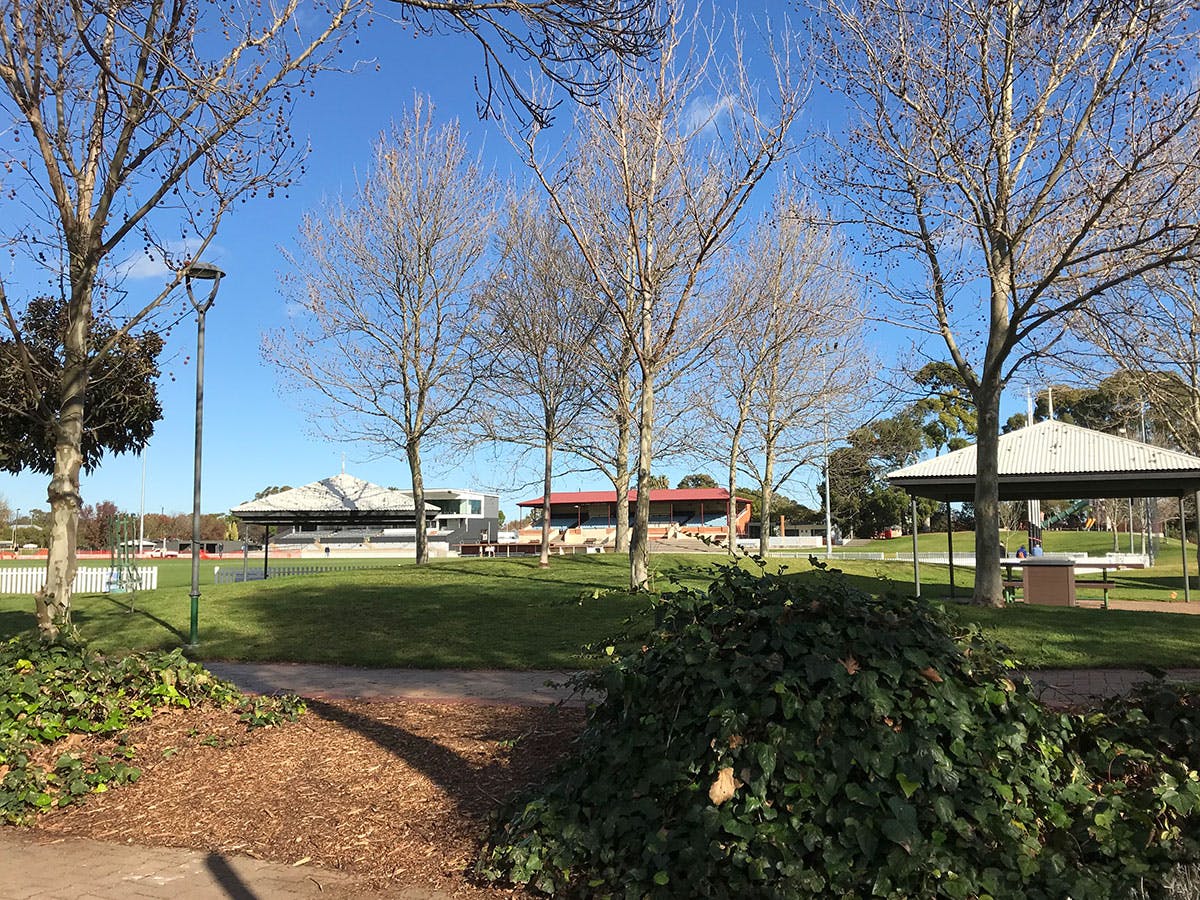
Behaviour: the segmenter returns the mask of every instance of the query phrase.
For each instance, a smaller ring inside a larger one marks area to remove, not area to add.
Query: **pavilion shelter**
[[[1200,492],[1200,457],[1050,419],[999,436],[999,500],[1014,500],[1178,497],[1181,534],[1187,536],[1183,499],[1187,494]],[[947,507],[947,524],[952,598],[955,589],[949,503],[974,501],[976,474],[976,445],[972,445],[889,473],[888,484],[905,490],[912,498],[923,497],[944,502]],[[916,503],[913,499],[914,576],[920,592],[916,534]],[[1185,599],[1190,597],[1186,539],[1182,541]]]
[[[249,501],[233,508],[231,513],[245,523],[269,526],[315,527],[323,528],[372,526],[410,528],[417,528],[415,503],[410,493],[380,486],[343,473],[323,480]],[[426,503],[423,527],[427,529],[433,526],[440,511],[439,507]],[[269,536],[264,535],[263,578],[267,577],[269,554]]]

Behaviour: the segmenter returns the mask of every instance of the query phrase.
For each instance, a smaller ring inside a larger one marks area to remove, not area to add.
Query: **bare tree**
[[[638,386],[632,349],[619,324],[610,316],[605,316],[595,333],[583,360],[595,386],[590,402],[563,437],[563,449],[583,461],[584,465],[598,471],[613,484],[616,499],[614,547],[617,552],[628,552],[630,547],[629,509],[627,499],[632,479],[633,444],[636,438]]]
[[[499,234],[503,261],[490,282],[479,332],[485,362],[486,386],[471,415],[485,440],[543,451],[540,566],[549,566],[551,493],[555,451],[564,434],[575,425],[594,396],[596,382],[587,363],[604,308],[591,289],[591,281],[574,244],[561,232],[561,226],[526,198],[511,203]]]
[[[400,20],[427,35],[445,33],[466,34],[478,42],[483,56],[484,79],[480,89],[480,116],[492,115],[497,94],[524,121],[543,127],[549,124],[555,103],[535,93],[524,73],[512,70],[510,59],[533,64],[544,79],[577,101],[594,102],[603,94],[619,67],[653,55],[662,34],[654,15],[659,0],[416,0],[395,0]]]
[[[43,405],[37,414],[53,428],[55,448],[49,495],[51,517],[47,581],[36,597],[38,627],[44,639],[53,640],[70,627],[71,595],[80,505],[79,474],[89,380],[98,363],[150,314],[181,280],[177,275],[155,296],[133,306],[101,346],[91,345],[93,317],[118,313],[120,263],[144,250],[176,271],[210,241],[225,210],[239,198],[287,187],[299,156],[287,130],[292,93],[324,66],[334,37],[357,16],[361,0],[331,0],[299,18],[300,0],[276,4],[243,4],[223,12],[224,39],[211,35],[205,5],[192,0],[62,2],[11,0],[0,15],[0,111],[10,119],[0,151],[7,214],[0,217],[0,240],[15,260],[16,278],[32,279],[40,269],[59,291],[65,318],[58,402],[49,407],[29,353],[22,353],[21,299],[9,295],[10,282],[0,281],[0,317],[12,335],[27,401]],[[171,253],[181,237],[188,250]]]
[[[736,496],[739,474],[746,474],[762,492],[760,554],[767,555],[773,494],[799,470],[812,462],[822,446],[832,420],[835,434],[842,433],[842,410],[850,397],[860,403],[865,363],[860,338],[862,320],[853,291],[853,278],[826,223],[819,222],[790,186],[783,189],[731,266],[729,297],[739,321],[736,333],[713,347],[716,395],[708,385],[709,402],[700,405],[717,441],[714,449],[723,455],[728,475],[728,539],[731,550],[736,544]]]
[[[618,71],[607,99],[578,113],[575,139],[557,164],[540,155],[536,129],[526,140],[527,159],[592,272],[598,290],[627,339],[638,378],[638,488],[630,550],[632,589],[643,589],[648,577],[649,494],[660,374],[687,368],[686,360],[700,357],[724,331],[723,308],[710,293],[719,257],[726,247],[749,197],[772,164],[786,149],[790,127],[800,109],[801,94],[789,81],[784,62],[774,57],[780,77],[775,97],[767,98],[752,85],[740,55],[721,66],[723,77],[716,78],[717,60],[694,56],[686,65],[679,50],[684,37],[672,12],[658,65],[645,73]],[[693,48],[704,43],[700,34],[687,34]]]
[[[870,367],[861,341],[862,319],[851,273],[827,227],[797,205],[793,197],[785,194],[776,206],[771,221],[764,221],[749,249],[744,293],[757,316],[748,323],[751,343],[757,338],[746,438],[737,459],[742,470],[753,479],[761,492],[759,555],[767,555],[773,496],[799,470],[813,463],[828,445],[830,426],[839,434],[850,410],[865,406]]]
[[[1003,604],[999,558],[998,464],[999,408],[1002,391],[1022,363],[1060,342],[1072,312],[1149,271],[1191,256],[1197,251],[1197,221],[1180,211],[1195,207],[1198,84],[1180,60],[1190,56],[1200,37],[1190,2],[1081,0],[1032,5],[1016,0],[945,0],[933,5],[906,0],[825,0],[827,82],[846,95],[854,121],[836,147],[826,174],[865,228],[871,248],[888,258],[877,279],[878,289],[895,301],[905,324],[944,342],[978,411],[975,603]],[[892,264],[902,252],[921,265],[919,278]]]
[[[1127,393],[1151,406],[1156,424],[1176,446],[1192,454],[1200,453],[1200,265],[1195,263],[1148,272],[1141,281],[1100,300],[1078,316],[1080,334],[1103,353],[1105,365],[1121,370],[1121,384]]]
[[[445,442],[462,419],[461,408],[471,395],[478,369],[473,365],[473,327],[480,313],[477,294],[487,278],[485,263],[494,223],[495,184],[469,155],[456,123],[435,127],[431,105],[418,98],[412,111],[375,145],[373,169],[349,202],[339,199],[304,217],[296,252],[286,254],[292,271],[285,279],[286,294],[300,312],[279,332],[264,337],[263,354],[291,390],[301,390],[316,401],[306,408],[317,431],[333,440],[366,442],[386,454],[403,453],[410,469],[416,514],[416,551],[419,564],[428,561],[422,450]]]

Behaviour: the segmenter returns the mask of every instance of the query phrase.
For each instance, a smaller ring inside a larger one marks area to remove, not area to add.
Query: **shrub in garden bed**
[[[21,823],[41,809],[66,805],[84,795],[137,779],[139,771],[131,765],[133,750],[121,741],[130,724],[150,718],[160,709],[208,703],[238,710],[243,721],[251,727],[274,724],[303,713],[303,705],[296,697],[248,698],[177,651],[108,659],[82,645],[44,645],[35,639],[18,637],[0,643],[0,822]],[[88,735],[112,739],[107,753],[85,752],[80,749]]]
[[[476,870],[486,878],[532,885],[550,894],[628,897],[1116,897],[1161,878],[1176,861],[1195,856],[1200,783],[1189,765],[1117,726],[1108,714],[1084,717],[1045,710],[999,648],[918,600],[865,595],[832,572],[804,581],[728,566],[707,591],[681,591],[662,600],[659,626],[646,643],[592,676],[607,697],[593,712],[574,752],[550,783],[506,810],[481,854]]]

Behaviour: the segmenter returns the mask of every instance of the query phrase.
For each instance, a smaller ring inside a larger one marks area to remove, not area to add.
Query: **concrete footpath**
[[[366,891],[345,873],[308,866],[294,867],[245,857],[190,850],[121,844],[45,835],[9,827],[0,827],[0,899],[9,900],[119,900],[134,898],[165,900],[284,900],[321,897],[325,900],[450,900],[446,893],[418,887],[397,887],[384,893]],[[409,699],[415,701],[534,705],[563,701],[578,704],[585,702],[562,685],[571,672],[546,672],[369,669],[299,664],[208,663],[213,673],[252,693],[290,692],[317,698]],[[1151,676],[1136,670],[1040,670],[1025,673],[1041,689],[1044,701],[1058,706],[1120,693]],[[1172,671],[1172,680],[1200,681],[1200,669]]]
[[[573,673],[568,671],[370,669],[327,665],[279,663],[204,662],[205,666],[218,677],[232,682],[244,691],[262,694],[282,692],[323,699],[401,699],[425,702],[469,702],[493,704],[538,705],[562,701],[583,703],[565,684]]]
[[[0,825],[0,896],[8,900],[121,900],[128,898],[153,898],[159,900],[299,900],[318,897],[324,900],[368,900],[375,897],[391,900],[450,900],[447,893],[411,887],[385,893],[365,892],[350,876],[330,870],[271,863],[243,856],[225,855],[211,852],[99,842],[81,838],[62,838]]]
[[[406,699],[429,702],[471,702],[521,705],[560,702],[580,704],[586,701],[563,684],[573,673],[564,671],[366,669],[334,666],[287,663],[234,663],[214,662],[205,664],[215,674],[236,684],[241,689],[255,693],[287,692],[318,698]],[[1145,671],[1129,669],[1101,669],[1081,670],[1049,669],[1024,672],[1042,691],[1043,700],[1056,705],[1069,705],[1097,697],[1109,697],[1127,692],[1134,684],[1152,679]],[[1182,669],[1169,672],[1169,680],[1200,682],[1200,669]]]

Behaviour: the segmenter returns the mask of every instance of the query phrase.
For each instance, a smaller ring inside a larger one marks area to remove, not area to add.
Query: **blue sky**
[[[353,189],[355,172],[367,167],[372,141],[410,106],[418,91],[431,97],[441,118],[458,117],[466,135],[501,177],[527,178],[496,122],[479,122],[474,77],[481,74],[479,51],[469,38],[418,36],[386,21],[377,21],[354,50],[366,60],[353,74],[332,74],[319,81],[316,96],[297,105],[293,131],[312,145],[302,183],[285,198],[253,200],[233,212],[205,256],[228,273],[207,322],[203,510],[221,513],[268,485],[300,485],[338,473],[345,457],[345,471],[377,483],[406,487],[410,477],[401,459],[372,459],[369,447],[328,443],[313,436],[298,398],[281,391],[258,353],[261,334],[283,322],[286,308],[277,284],[282,262],[277,247],[291,243],[302,213],[318,205],[324,197]],[[165,414],[145,455],[145,511],[190,511],[194,394],[194,318],[190,317],[171,330],[164,356],[160,394]],[[143,467],[138,456],[111,457],[82,481],[84,503],[112,500],[123,510],[138,511]],[[450,470],[431,465],[427,486],[495,487],[505,477],[486,455]],[[31,473],[0,477],[0,496],[21,510],[46,506],[46,476]],[[564,489],[605,488],[600,476],[572,475],[560,482]],[[539,490],[502,490],[501,508],[512,515],[517,501],[539,494]],[[162,278],[130,278],[124,286],[134,296],[141,288],[152,297]],[[784,488],[801,501],[815,502],[805,487]],[[817,119],[838,113],[816,102],[810,114]],[[564,131],[569,127],[570,110],[563,108],[554,127]],[[674,480],[693,468],[675,465],[664,471]],[[772,0],[758,0],[776,16],[781,7]]]

